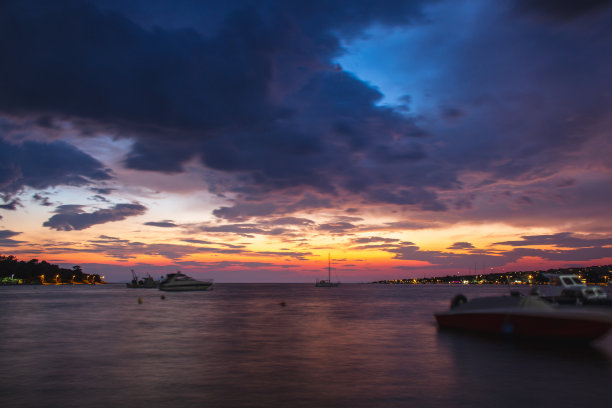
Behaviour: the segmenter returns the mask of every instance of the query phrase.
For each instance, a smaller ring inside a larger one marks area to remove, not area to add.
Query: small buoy
[[[281,301],[280,304],[280,306],[285,307],[286,306],[286,302],[285,301]]]
[[[142,304],[143,302],[143,300],[140,296],[138,299],[138,304]]]
[[[161,295],[161,299],[164,300],[165,300],[165,295]]]

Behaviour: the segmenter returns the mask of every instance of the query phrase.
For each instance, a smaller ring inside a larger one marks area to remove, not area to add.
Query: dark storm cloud
[[[608,0],[524,0],[517,0],[519,10],[531,12],[564,20],[580,17],[586,14],[597,11],[612,5],[612,1]]]
[[[612,95],[605,90],[612,88],[612,26],[612,9],[599,2],[520,2],[528,8],[518,13],[515,4],[483,1],[458,4],[446,17],[438,15],[438,29],[429,31],[421,43],[413,45],[419,53],[407,53],[405,67],[413,66],[416,55],[427,61],[420,67],[426,74],[433,66],[439,73],[427,86],[428,94],[437,95],[439,105],[423,113],[432,117],[450,106],[462,113],[451,120],[440,120],[427,128],[442,147],[430,153],[426,161],[440,160],[445,171],[476,175],[481,179],[458,186],[452,199],[442,200],[440,189],[433,189],[438,195],[437,199],[455,214],[460,211],[466,219],[505,220],[509,222],[552,224],[570,213],[573,220],[583,217],[591,219],[606,212],[608,189],[602,186],[611,182],[608,159],[610,152],[609,135]],[[595,168],[601,169],[601,186],[587,199],[576,199],[589,182],[579,176]],[[571,20],[561,21],[555,18],[534,18],[534,14],[551,16],[556,6],[566,10]],[[559,191],[559,179],[554,175],[565,173],[575,181]],[[472,10],[480,17],[466,20],[458,12]],[[501,189],[512,190],[512,196],[500,197]],[[455,32],[462,32],[462,38],[454,38]],[[535,214],[543,214],[538,220],[533,219]]]
[[[452,125],[440,130],[448,147],[443,151],[449,163],[460,163],[461,168],[488,173],[491,180],[527,180],[547,177],[563,167],[590,142],[595,143],[607,133],[612,95],[601,90],[612,87],[612,78],[607,74],[612,68],[611,40],[612,36],[612,11],[609,7],[599,8],[599,2],[525,1],[534,10],[544,11],[558,7],[577,17],[572,25],[560,25],[527,18],[490,6],[494,3],[483,2],[479,11],[489,18],[476,23],[461,41],[449,43],[444,48],[426,50],[434,62],[447,64],[446,75],[436,82],[432,91],[445,97],[445,104],[461,110],[462,116],[454,120]],[[458,26],[449,25],[444,34],[450,36]],[[588,16],[582,13],[596,8],[601,12]],[[588,158],[578,157],[582,162]]]
[[[81,205],[64,205],[57,207],[56,212],[49,220],[43,223],[44,226],[60,231],[83,230],[97,224],[101,224],[114,221],[119,221],[130,217],[144,214],[147,208],[139,204],[117,204],[110,208],[97,210],[93,212],[88,213],[83,210]]]
[[[360,204],[392,205],[439,212],[463,211],[479,218],[478,194],[466,194],[458,176],[477,171],[492,189],[499,180],[522,181],[545,179],[573,161],[579,167],[584,157],[575,157],[589,143],[605,157],[611,98],[612,78],[610,7],[602,1],[439,2],[447,13],[436,13],[419,1],[299,1],[179,2],[68,1],[25,0],[0,2],[0,112],[32,118],[41,129],[57,130],[56,118],[71,120],[86,135],[102,131],[133,140],[124,164],[135,169],[179,173],[192,158],[235,178],[229,183],[209,183],[234,193],[234,204],[216,209],[215,216],[233,222],[244,222],[250,218],[287,215],[294,211],[332,206],[339,197],[358,196]],[[396,78],[398,83],[411,78],[417,66],[435,79],[426,89],[435,106],[413,117],[408,105],[398,109],[383,104],[383,92],[335,64],[345,47],[373,26],[424,29],[404,45],[418,48],[419,53],[407,53],[406,76]],[[517,190],[512,204],[489,212],[492,218],[530,212],[549,203]],[[0,163],[0,187],[19,176],[18,168]],[[292,206],[274,198],[300,188],[305,200]],[[538,189],[541,196],[557,194],[545,188]]]
[[[441,107],[441,116],[446,119],[449,120],[457,119],[462,117],[463,113],[460,109],[452,107]]]
[[[4,1],[0,7],[0,50],[4,61],[0,70],[0,109],[15,115],[34,114],[52,124],[51,115],[86,120],[89,133],[102,125],[114,128],[118,135],[136,139],[125,161],[129,168],[179,173],[184,163],[196,157],[208,167],[241,175],[231,189],[239,193],[248,185],[251,191],[238,197],[251,200],[268,192],[293,187],[309,187],[325,195],[345,191],[364,195],[374,201],[417,206],[429,210],[445,209],[428,186],[450,186],[456,181],[453,173],[437,178],[430,168],[413,167],[428,156],[421,144],[408,141],[426,134],[413,120],[389,107],[377,105],[383,94],[334,64],[333,59],[343,52],[339,35],[346,39],[360,35],[370,24],[403,25],[425,21],[420,1],[371,2],[367,1],[262,1],[250,5],[216,6],[214,2],[182,2],[193,14],[218,16],[214,31],[207,27],[180,30],[175,23],[166,28],[149,28],[142,9],[111,1],[100,1],[101,9],[86,1],[32,1]],[[247,203],[217,210],[217,217],[239,220],[263,213],[243,210]],[[388,197],[373,187],[407,185],[402,192]],[[185,18],[193,23],[205,20]]]
[[[0,193],[10,196],[25,187],[40,189],[61,185],[81,186],[95,182],[107,180],[111,178],[110,170],[106,169],[100,162],[69,144],[61,141],[43,142],[28,141],[21,144],[12,144],[0,138]]]

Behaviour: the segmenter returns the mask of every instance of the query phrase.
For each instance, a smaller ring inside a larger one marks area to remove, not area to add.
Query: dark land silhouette
[[[72,269],[62,268],[57,265],[51,264],[43,260],[39,262],[36,258],[29,261],[20,261],[15,256],[9,255],[8,256],[0,255],[0,284],[4,285],[19,284],[78,284],[97,284],[104,283],[99,275],[95,274],[87,274],[83,272],[80,266],[73,266]]]
[[[521,271],[494,273],[473,274],[463,275],[450,275],[438,277],[420,278],[406,278],[390,280],[381,280],[372,283],[391,284],[466,284],[516,284],[539,285],[548,284],[549,280],[545,275],[566,274],[577,275],[588,284],[593,284],[606,285],[612,281],[612,265],[603,265],[599,266],[595,266],[564,268],[530,271]]]

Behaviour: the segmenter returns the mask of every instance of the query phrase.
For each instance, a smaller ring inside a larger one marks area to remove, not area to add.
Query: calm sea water
[[[316,288],[312,285],[218,284],[212,292],[166,293],[148,289],[128,289],[120,285],[88,286],[0,287],[0,407],[457,407],[612,407],[612,334],[588,347],[561,346],[507,341],[438,330],[432,312],[447,309],[451,297],[459,292],[472,296],[508,293],[506,286],[430,286],[346,285],[336,288]]]

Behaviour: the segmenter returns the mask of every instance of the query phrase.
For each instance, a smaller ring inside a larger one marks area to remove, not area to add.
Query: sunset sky
[[[26,260],[34,258],[65,266],[80,265],[85,273],[99,273],[112,283],[131,279],[130,269],[157,277],[179,269],[192,276],[224,282],[310,282],[326,276],[328,254],[332,257],[333,278],[347,283],[399,278],[612,264],[612,7],[609,1],[514,0],[322,1],[78,0],[0,1],[0,253]]]

